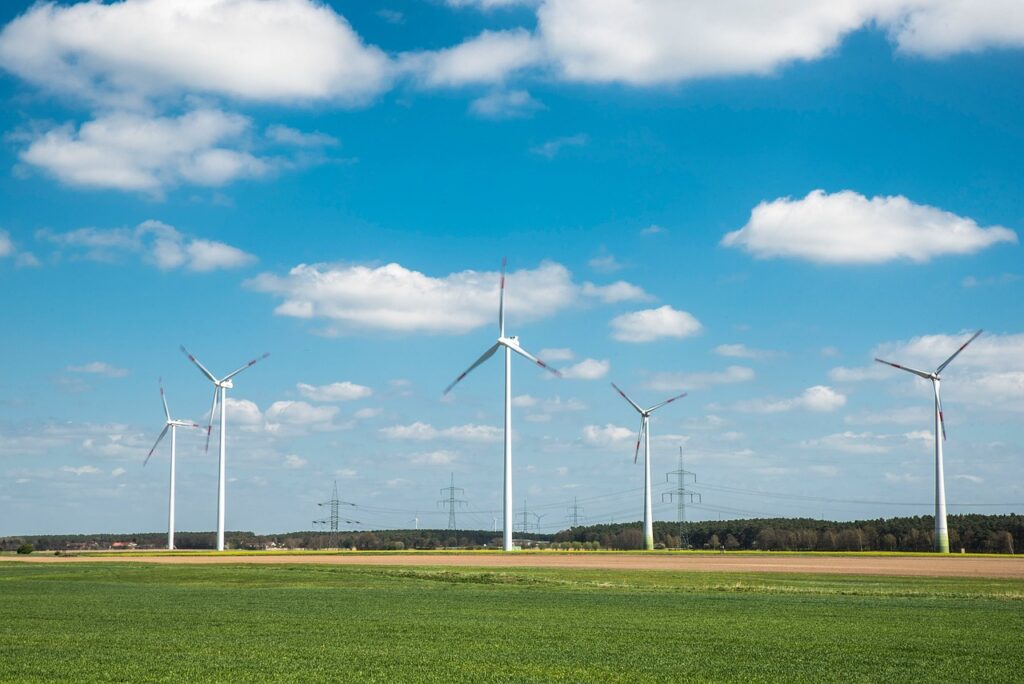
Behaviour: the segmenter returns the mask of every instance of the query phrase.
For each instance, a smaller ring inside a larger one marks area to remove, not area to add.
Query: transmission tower
[[[677,521],[679,533],[680,544],[683,549],[688,548],[688,540],[685,532],[686,512],[686,503],[701,502],[701,494],[686,489],[687,478],[691,478],[690,483],[696,483],[696,474],[684,469],[682,447],[680,447],[679,460],[679,469],[665,474],[667,482],[672,482],[673,476],[677,482],[675,491],[662,494],[662,501],[667,497],[669,501],[675,500],[677,507]]]
[[[442,495],[446,495],[447,498],[437,501],[438,505],[447,504],[449,512],[448,531],[457,531],[456,520],[456,510],[458,506],[466,506],[468,501],[456,498],[456,494],[460,493],[464,494],[464,489],[455,487],[454,484],[454,473],[451,473],[451,485],[440,490]]]
[[[566,520],[570,523],[571,527],[577,527],[584,518],[581,514],[583,507],[578,505],[576,497],[574,497],[573,505],[568,508],[568,514]]]
[[[524,507],[522,513],[522,525],[521,530],[524,534],[529,532],[530,526],[531,525],[529,521],[530,515],[535,519],[532,525],[534,530],[538,530],[540,526],[540,521],[544,515],[530,512],[527,506],[527,500],[524,498]]]
[[[332,497],[329,501],[318,503],[317,506],[329,506],[329,517],[322,519],[313,521],[314,525],[318,524],[323,525],[329,528],[331,535],[331,547],[336,549],[337,535],[339,527],[339,521],[343,519],[339,516],[339,507],[343,505],[355,507],[354,503],[339,500],[337,484],[335,479],[332,493]],[[346,519],[342,520],[347,524],[360,524],[359,521]]]

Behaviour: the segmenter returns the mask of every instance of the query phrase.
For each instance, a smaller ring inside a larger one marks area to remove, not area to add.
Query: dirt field
[[[1024,579],[1024,559],[984,557],[871,556],[731,555],[696,555],[587,553],[573,554],[538,553],[529,552],[509,554],[380,554],[356,552],[333,555],[300,555],[272,553],[256,555],[174,555],[149,552],[119,556],[91,556],[87,554],[72,556],[37,555],[16,557],[6,556],[1,559],[38,563],[131,562],[186,564],[322,564],[355,565],[501,567],[581,568],[604,569],[739,572],[818,573],[892,576],[946,577],[979,577]]]

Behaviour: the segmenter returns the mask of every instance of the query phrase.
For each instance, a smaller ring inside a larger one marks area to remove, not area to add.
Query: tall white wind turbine
[[[505,336],[504,302],[506,259],[502,259],[499,301],[499,335],[496,342],[486,351],[465,371],[456,378],[444,391],[445,395],[472,371],[493,356],[498,349],[503,348],[505,364],[504,451],[503,540],[503,550],[512,551],[513,521],[512,481],[511,418],[511,353],[515,352],[561,378],[561,373],[526,351],[520,346],[518,336]]]
[[[162,439],[170,432],[171,447],[170,458],[169,511],[168,516],[168,550],[174,550],[175,512],[176,449],[176,428],[181,427],[188,427],[199,428],[199,424],[173,419],[170,414],[163,386],[160,382],[160,393],[165,415],[165,426],[159,435],[144,461],[143,466],[147,464]]]
[[[641,415],[641,422],[634,457],[634,463],[637,462],[641,441],[643,441],[645,454],[644,467],[644,506],[643,541],[645,550],[653,550],[654,546],[652,509],[651,476],[650,451],[649,418],[654,411],[687,395],[683,393],[656,404],[647,409],[643,409],[629,397],[615,384],[611,383],[612,387]]]
[[[226,420],[226,406],[227,390],[234,388],[230,379],[254,365],[259,361],[268,357],[270,353],[264,353],[261,357],[254,359],[219,380],[197,360],[185,347],[181,346],[181,350],[187,357],[214,385],[214,393],[210,413],[210,419],[207,429],[206,451],[208,451],[214,417],[218,404],[220,405],[219,452],[218,508],[217,515],[217,534],[216,547],[218,551],[224,551],[225,493]]]
[[[944,481],[944,469],[942,444],[946,437],[940,391],[941,373],[950,363],[959,354],[982,333],[980,329],[932,372],[921,371],[877,358],[876,361],[913,374],[930,381],[933,387],[934,401],[935,471],[935,551],[941,553],[949,553],[949,548]]]

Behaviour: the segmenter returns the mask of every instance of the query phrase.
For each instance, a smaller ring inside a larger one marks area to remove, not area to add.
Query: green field
[[[1021,681],[1024,625],[1024,582],[1013,580],[927,579],[829,576],[526,569],[489,570],[352,566],[266,565],[24,564],[0,561],[0,680],[235,681],[434,681],[438,682],[751,680],[778,681]]]

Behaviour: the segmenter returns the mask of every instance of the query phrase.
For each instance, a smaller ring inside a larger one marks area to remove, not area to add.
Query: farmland
[[[492,681],[837,680],[1016,680],[1020,671],[1019,635],[1024,627],[1024,582],[1018,579],[940,578],[617,570],[585,568],[504,568],[305,564],[233,564],[195,565],[91,562],[73,564],[0,562],[1,680],[227,680]]]

